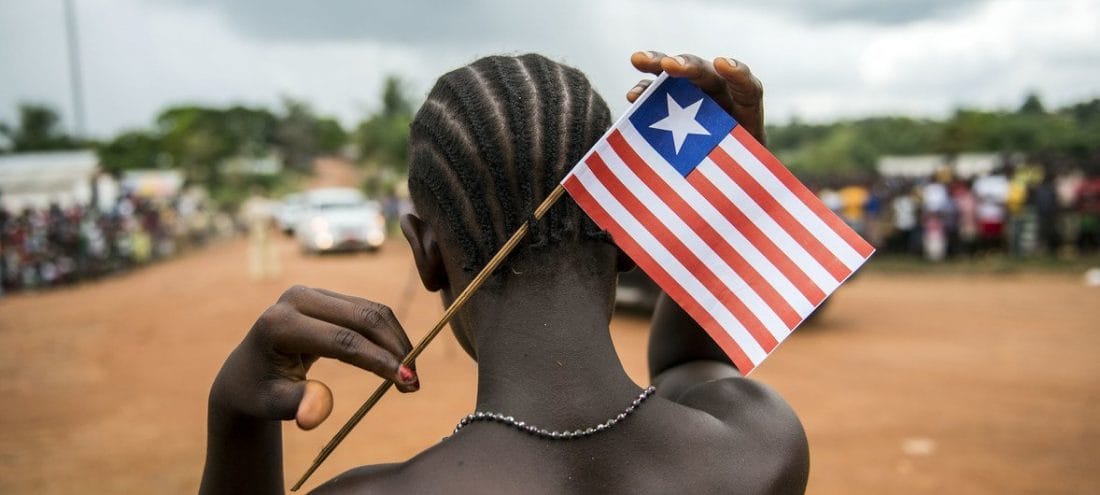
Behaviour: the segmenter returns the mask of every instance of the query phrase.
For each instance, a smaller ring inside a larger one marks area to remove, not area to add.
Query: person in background
[[[1038,184],[1032,187],[1028,195],[1028,206],[1034,217],[1036,224],[1038,246],[1045,254],[1057,254],[1062,241],[1059,230],[1059,216],[1060,211],[1058,196],[1055,186],[1054,172],[1048,169],[1044,173]]]
[[[1058,230],[1063,243],[1063,248],[1069,255],[1075,251],[1080,228],[1080,217],[1075,207],[1075,203],[1079,187],[1084,179],[1084,175],[1080,169],[1074,168],[1063,168],[1057,174],[1055,180],[1055,189],[1057,193],[1059,210],[1061,212]]]
[[[885,248],[891,228],[890,217],[884,210],[888,205],[886,201],[888,197],[887,187],[880,181],[871,185],[868,200],[864,206],[867,230],[866,239],[877,248]]]
[[[893,242],[890,243],[894,252],[914,253],[919,252],[920,233],[917,228],[918,222],[919,204],[914,194],[908,189],[904,189],[891,200],[891,207],[894,224]]]
[[[8,282],[7,271],[8,273],[7,264],[8,252],[7,225],[9,221],[10,215],[3,204],[3,192],[0,190],[0,298],[4,296],[5,287]]]
[[[1075,208],[1079,216],[1080,225],[1077,246],[1079,251],[1083,254],[1094,254],[1100,247],[1100,172],[1094,171],[1079,184],[1075,201]]]
[[[946,186],[937,179],[928,182],[920,187],[921,211],[921,238],[923,251],[925,258],[931,261],[942,261],[947,254],[947,238],[948,218],[952,211],[952,207]]]
[[[1029,197],[1034,185],[1038,184],[1042,177],[1042,169],[1036,164],[1029,161],[1013,169],[1009,183],[1009,188],[1006,200],[1006,206],[1009,216],[1009,221],[1007,226],[1010,254],[1018,257],[1031,255],[1036,251],[1038,242],[1038,229],[1035,211]]]
[[[973,191],[977,199],[976,215],[979,228],[979,247],[981,251],[986,252],[1001,249],[1004,245],[1004,236],[1006,216],[1006,208],[1005,204],[1009,193],[1009,182],[1003,167],[987,175],[982,176],[975,180],[973,187]]]
[[[863,181],[859,181],[839,189],[836,193],[839,199],[841,216],[848,225],[859,234],[862,236],[867,236],[866,213],[866,208],[870,198],[869,192]]]
[[[966,256],[973,255],[978,235],[979,229],[976,210],[977,202],[972,190],[970,181],[960,179],[955,181],[951,187],[951,197],[955,206],[956,218],[956,229],[957,246],[954,252]]]
[[[836,214],[840,214],[843,207],[843,203],[840,196],[832,185],[833,184],[826,183],[826,185],[818,191],[817,195],[825,205],[828,208]]]
[[[274,223],[274,213],[277,203],[265,197],[258,191],[253,191],[252,195],[245,201],[241,208],[241,214],[248,230],[249,247],[248,251],[249,267],[249,273],[254,280],[265,280],[277,277],[279,271],[279,267],[272,236],[272,230]]]
[[[400,200],[394,191],[390,190],[384,197],[381,203],[383,216],[385,220],[385,228],[387,236],[396,232],[399,228],[398,221],[400,217]]]

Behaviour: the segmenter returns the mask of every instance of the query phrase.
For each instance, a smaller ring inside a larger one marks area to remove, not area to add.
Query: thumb
[[[321,424],[331,413],[333,405],[333,396],[331,390],[322,382],[315,380],[307,380],[304,385],[304,390],[295,415],[295,419],[298,427],[304,430],[310,430]]]

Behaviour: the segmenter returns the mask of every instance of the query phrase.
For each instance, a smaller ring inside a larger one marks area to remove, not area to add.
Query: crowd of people
[[[11,212],[0,206],[0,293],[41,289],[71,284],[120,272],[174,255],[181,250],[202,245],[218,231],[216,219],[201,202],[185,195],[158,200],[126,194],[105,210],[78,204],[65,207],[53,204],[45,208],[24,208]]]
[[[1100,250],[1100,175],[1083,173],[1077,170],[1057,170],[1039,165],[1026,164],[1018,166],[1002,166],[988,173],[969,178],[957,177],[946,167],[924,178],[884,178],[841,185],[831,184],[817,191],[822,201],[882,252],[917,254],[935,262],[950,257],[964,257],[990,253],[1005,253],[1013,256],[1091,254]]]
[[[933,261],[996,252],[1019,256],[1072,253],[1088,254],[1100,252],[1100,174],[1087,175],[1077,171],[1056,172],[1038,165],[1006,166],[970,179],[954,176],[948,168],[923,178],[886,177],[875,180],[828,184],[817,191],[823,202],[882,252],[919,255]],[[0,206],[0,293],[48,288],[93,279],[173,256],[180,251],[202,245],[219,232],[233,230],[232,225],[220,227],[202,201],[183,195],[165,199],[152,199],[126,194],[105,211],[83,205],[26,208],[12,212]],[[387,203],[387,210],[397,211],[398,202]]]

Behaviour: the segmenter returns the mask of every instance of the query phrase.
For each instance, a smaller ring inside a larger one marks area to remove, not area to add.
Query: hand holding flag
[[[721,57],[710,63],[695,55],[685,54],[670,58],[661,52],[635,52],[631,57],[631,62],[637,70],[657,76],[665,72],[671,76],[687,79],[697,86],[738,122],[752,136],[760,143],[765,143],[762,100],[763,86],[759,79],[754,76],[748,66],[731,58]],[[642,93],[653,81],[642,80],[626,94],[628,102],[634,103]]]
[[[749,80],[757,94],[738,95],[700,64],[665,57],[649,67],[672,65],[685,77],[671,77],[665,72],[639,94],[632,90],[635,103],[561,182],[573,198],[660,287],[704,328],[745,375],[757,366],[831,293],[869,257],[874,250],[811,193],[701,87],[726,102],[728,107],[752,120],[757,135],[762,131],[758,81]],[[753,77],[739,64],[726,62],[730,77]],[[636,65],[645,54],[636,54]],[[683,69],[697,67],[697,74]]]

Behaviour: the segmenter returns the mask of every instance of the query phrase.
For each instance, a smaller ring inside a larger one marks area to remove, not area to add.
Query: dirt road
[[[812,457],[810,494],[1042,493],[1047,494],[1100,493],[1100,289],[1087,289],[1077,278],[1060,275],[964,276],[876,273],[872,270],[842,289],[817,325],[800,329],[754,376],[779,390],[796,408],[809,434]],[[411,274],[404,246],[394,241],[376,255],[301,257],[289,243],[281,245],[282,275],[268,283],[248,280],[244,243],[234,242],[106,281],[48,293],[13,296],[0,300],[0,392],[6,403],[0,414],[0,493],[195,493],[204,453],[206,393],[218,367],[261,311],[288,285],[299,283],[360,295],[394,305],[416,339],[440,313],[437,299],[417,288],[406,303],[403,299]],[[473,405],[475,367],[447,334],[420,358],[421,393],[388,396],[316,475],[308,487],[355,465],[404,459],[441,439]],[[332,419],[313,433],[285,428],[287,477],[292,481],[379,380],[341,365],[321,362],[314,375],[334,388],[338,402]],[[615,320],[612,332],[629,373],[644,384],[646,322],[626,315]]]

